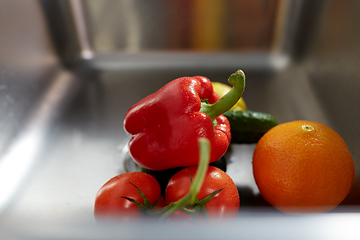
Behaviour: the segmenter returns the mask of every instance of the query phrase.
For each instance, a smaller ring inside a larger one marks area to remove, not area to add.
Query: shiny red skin
[[[239,193],[235,184],[228,174],[216,167],[209,166],[207,170],[204,182],[197,196],[199,200],[204,198],[213,192],[226,186],[228,186],[216,195],[205,205],[209,219],[214,219],[235,218],[238,214],[240,203]],[[170,179],[165,192],[165,202],[168,203],[177,201],[188,193],[191,183],[190,175],[193,180],[195,177],[197,167],[189,167],[179,171]],[[174,213],[175,217],[186,218],[191,218],[191,216],[180,211]]]
[[[152,176],[146,173],[140,172],[127,172],[114,177],[104,184],[97,193],[95,200],[94,211],[94,215],[97,220],[110,218],[111,219],[140,219],[142,215],[137,205],[126,199],[119,197],[123,196],[131,198],[143,204],[144,203],[143,199],[137,189],[128,182],[130,182],[137,186],[145,195],[149,200],[151,204],[162,198],[160,186],[156,179]],[[164,202],[159,202],[159,204],[164,204]]]
[[[143,99],[130,108],[126,114],[124,121],[124,128],[132,137],[128,144],[130,153],[135,162],[142,167],[153,170],[163,170],[178,167],[184,167],[197,165],[199,160],[198,137],[209,138],[211,145],[211,154],[210,163],[218,160],[227,150],[231,140],[230,125],[226,117],[222,115],[216,118],[218,124],[214,127],[212,121],[208,115],[200,111],[202,99],[207,99],[210,104],[217,101],[219,97],[213,90],[210,80],[204,77],[198,76],[194,77],[184,77],[173,80],[156,92]]]

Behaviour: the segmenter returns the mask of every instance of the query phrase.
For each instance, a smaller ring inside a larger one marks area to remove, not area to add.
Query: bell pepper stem
[[[189,205],[193,205],[195,203],[197,195],[201,188],[206,174],[210,158],[210,141],[205,138],[200,138],[198,139],[200,155],[199,164],[196,173],[195,177],[190,187],[188,194],[179,200],[171,203],[166,207],[166,211],[161,216],[160,220],[164,220],[169,216],[176,211],[185,207]]]
[[[224,113],[230,109],[230,108],[236,104],[241,97],[244,91],[245,87],[245,75],[243,71],[238,69],[235,73],[231,74],[232,75],[228,78],[228,82],[233,86],[231,90],[221,98],[219,100],[212,104],[210,104],[203,102],[201,106],[201,110],[199,111],[206,113],[213,121],[220,115]]]

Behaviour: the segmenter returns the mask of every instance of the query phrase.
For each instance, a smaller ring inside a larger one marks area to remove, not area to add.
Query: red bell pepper
[[[234,86],[228,93],[220,99],[218,95],[214,92],[210,80],[202,76],[188,77],[184,77],[173,80],[156,92],[146,97],[131,107],[125,115],[124,124],[124,128],[132,137],[128,144],[130,154],[136,163],[142,167],[153,170],[163,170],[178,167],[183,167],[197,165],[199,160],[199,155],[198,138],[202,137],[210,140],[211,146],[211,152],[210,163],[218,160],[227,150],[231,140],[230,125],[226,117],[221,114],[228,110],[241,98],[245,85],[245,76],[241,69],[229,76],[228,82]]]

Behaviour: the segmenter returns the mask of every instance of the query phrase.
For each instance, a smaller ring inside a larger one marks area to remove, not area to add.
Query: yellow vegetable
[[[219,82],[212,82],[213,88],[214,91],[221,97],[225,95],[231,88],[230,86]],[[247,110],[247,107],[245,102],[243,98],[238,99],[240,100],[229,110],[243,111]]]

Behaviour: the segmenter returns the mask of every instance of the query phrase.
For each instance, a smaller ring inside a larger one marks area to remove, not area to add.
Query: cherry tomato
[[[94,213],[96,220],[107,218],[130,219],[141,218],[142,214],[137,205],[129,200],[121,197],[130,198],[144,205],[144,201],[138,190],[139,188],[149,201],[150,204],[154,203],[160,199],[159,205],[163,205],[164,203],[161,193],[160,186],[156,179],[147,173],[139,172],[127,172],[114,177],[104,184],[97,193],[95,200]]]
[[[212,193],[220,189],[225,188],[218,193],[208,202],[204,205],[206,209],[208,218],[213,219],[232,218],[237,216],[240,204],[240,199],[237,187],[229,175],[217,167],[209,166],[202,186],[197,196],[200,201]],[[191,179],[194,179],[196,173],[197,167],[196,166],[183,169],[178,172],[170,179],[165,192],[165,199],[166,203],[174,202],[185,196],[189,191],[191,183]],[[191,216],[180,211],[176,211],[174,215],[183,218],[191,218]]]

